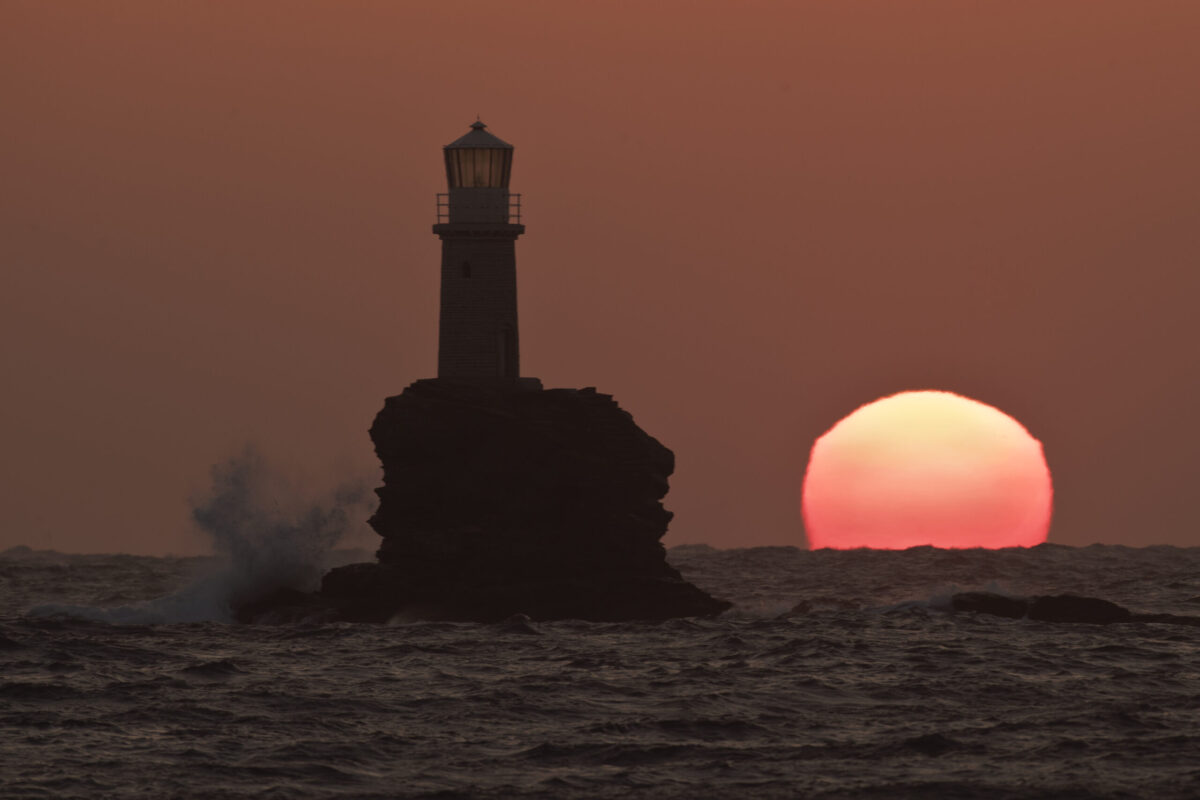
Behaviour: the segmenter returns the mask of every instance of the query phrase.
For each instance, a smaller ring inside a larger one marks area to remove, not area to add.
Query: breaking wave
[[[315,499],[299,487],[299,482],[268,462],[256,448],[248,445],[241,453],[211,468],[211,488],[193,504],[192,519],[209,538],[218,561],[214,568],[180,590],[155,599],[134,604],[106,607],[46,603],[29,611],[34,616],[62,615],[116,624],[152,624],[232,621],[232,609],[284,587],[308,592],[317,588],[322,574],[335,564],[333,550],[352,528],[368,516],[366,482],[347,483]]]

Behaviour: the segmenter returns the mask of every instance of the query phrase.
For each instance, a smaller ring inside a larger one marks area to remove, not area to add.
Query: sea
[[[0,797],[9,798],[873,798],[1200,798],[1200,628],[1151,623],[1061,624],[953,613],[948,598],[957,591],[983,590],[1020,595],[1074,593],[1111,600],[1136,611],[1200,615],[1200,548],[1096,546],[1078,548],[1048,544],[1029,549],[900,551],[673,547],[667,556],[687,579],[736,605],[720,618],[610,624],[513,618],[499,624],[448,623],[241,625],[229,621],[229,597],[256,574],[216,558],[79,555],[15,548],[0,554]],[[338,552],[329,563],[368,559],[370,554]]]

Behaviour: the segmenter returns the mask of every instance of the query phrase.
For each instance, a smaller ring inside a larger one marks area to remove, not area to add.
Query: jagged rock
[[[369,522],[383,538],[376,563],[352,564],[326,574],[319,596],[347,620],[382,621],[401,615],[424,619],[500,621],[519,613],[536,620],[571,618],[606,621],[716,615],[730,606],[686,582],[666,561],[661,539],[673,514],[661,506],[675,462],[672,452],[642,430],[609,396],[590,389],[541,389],[540,385],[468,383],[442,379],[418,381],[387,401],[369,431],[384,469],[379,508]]]

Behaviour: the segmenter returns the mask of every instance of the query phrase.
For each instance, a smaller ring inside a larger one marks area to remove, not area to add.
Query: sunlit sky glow
[[[442,150],[478,116],[515,149],[511,178],[528,232],[517,243],[521,369],[550,387],[598,387],[677,456],[664,505],[676,515],[662,543],[730,548],[804,543],[798,487],[813,441],[859,404],[906,388],[939,387],[984,400],[1015,416],[1044,442],[1054,470],[1054,543],[1196,544],[1194,469],[1200,438],[1195,342],[1200,338],[1200,238],[1196,232],[1200,2],[1097,0],[1086,3],[744,3],[686,0],[651,3],[211,3],[128,0],[119,3],[11,2],[0,5],[0,97],[4,97],[0,175],[0,361],[6,385],[0,435],[0,549],[21,544],[81,552],[205,553],[212,544],[190,517],[190,499],[206,491],[210,469],[255,444],[268,462],[297,467],[314,485],[379,484],[380,466],[366,431],[387,397],[436,372],[441,247],[431,228],[446,181]],[[359,547],[379,546],[363,517]]]

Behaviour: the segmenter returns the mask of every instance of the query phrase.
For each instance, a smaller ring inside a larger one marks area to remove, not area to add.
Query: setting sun
[[[803,484],[803,511],[810,547],[899,549],[921,545],[949,548],[1032,546],[1047,540],[1052,507],[1052,483],[1041,445],[1020,423],[992,406],[951,393],[938,391],[912,391],[887,397],[862,407],[837,423],[814,444]]]

